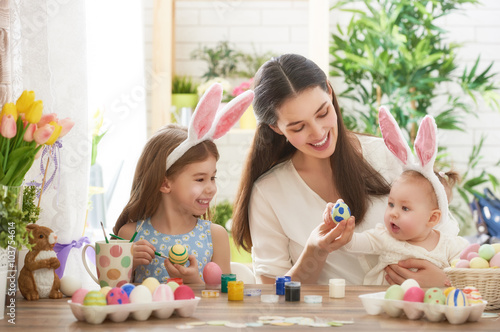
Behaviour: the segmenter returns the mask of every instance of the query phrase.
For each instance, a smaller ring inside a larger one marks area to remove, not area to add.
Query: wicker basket
[[[496,268],[477,269],[463,268],[445,268],[444,271],[451,282],[451,286],[461,289],[470,286],[476,287],[482,296],[482,298],[488,302],[485,310],[493,310],[500,309],[500,269]]]

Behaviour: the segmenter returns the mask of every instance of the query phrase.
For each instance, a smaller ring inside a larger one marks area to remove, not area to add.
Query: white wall
[[[194,1],[176,0],[175,33],[176,40],[175,73],[200,77],[205,70],[204,63],[190,59],[190,53],[200,45],[214,46],[218,41],[229,40],[238,49],[251,52],[253,44],[258,52],[272,51],[278,53],[292,52],[308,56],[308,0],[286,1],[275,0],[263,1]],[[500,73],[500,0],[482,0],[483,6],[466,6],[466,10],[443,20],[442,27],[450,31],[449,40],[464,43],[458,55],[461,67],[471,67],[477,55],[481,54],[483,68],[492,61],[496,61],[493,70]],[[482,132],[488,135],[483,150],[483,165],[490,164],[500,158],[500,114],[482,105],[478,107],[479,118],[471,117],[467,119],[467,133],[440,133],[440,144],[448,146],[457,169],[461,171],[474,144],[478,142]],[[238,183],[241,170],[241,164],[253,134],[249,131],[235,130],[218,142],[221,154],[221,160],[218,165],[219,171],[219,201],[224,198],[232,199]],[[144,1],[145,43],[146,70],[151,67],[152,15],[153,0]],[[338,12],[330,12],[330,31],[335,31],[337,23],[345,25],[350,21],[350,14]],[[499,177],[498,167],[495,171]],[[337,1],[330,1],[332,5]]]

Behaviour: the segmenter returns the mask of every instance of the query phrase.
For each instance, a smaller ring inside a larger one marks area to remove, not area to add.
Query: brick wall
[[[205,70],[205,62],[190,60],[190,53],[200,45],[214,46],[219,40],[228,40],[238,49],[250,52],[255,48],[260,54],[269,51],[277,53],[298,53],[308,57],[308,0],[228,1],[198,1],[176,0],[175,33],[176,38],[175,73],[200,77]],[[464,44],[459,53],[460,67],[471,67],[477,55],[481,53],[482,69],[492,61],[496,61],[493,70],[500,73],[500,0],[482,0],[482,6],[467,6],[465,11],[444,19],[441,26],[450,31],[448,39]],[[448,146],[456,169],[463,169],[473,145],[477,143],[484,132],[487,136],[483,149],[484,158],[480,166],[488,165],[500,159],[500,113],[481,104],[477,106],[478,117],[467,117],[467,133],[440,133],[440,144]],[[221,159],[218,165],[219,173],[219,188],[218,201],[225,199],[232,199],[237,188],[241,171],[241,165],[253,135],[252,131],[235,129],[218,142],[221,154]],[[151,68],[152,14],[153,0],[144,1],[144,23],[146,68]],[[350,18],[348,13],[330,12],[330,30],[334,31],[337,23],[344,25],[348,23]],[[495,172],[499,177],[498,167]]]

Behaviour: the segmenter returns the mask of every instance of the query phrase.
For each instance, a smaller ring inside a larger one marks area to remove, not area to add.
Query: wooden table
[[[342,299],[329,299],[328,294],[328,285],[301,285],[301,302],[285,302],[282,295],[278,304],[268,304],[260,302],[260,297],[245,297],[244,301],[227,301],[227,294],[223,294],[218,298],[202,298],[193,316],[188,318],[183,318],[173,315],[169,318],[162,320],[152,317],[145,321],[136,321],[130,318],[121,323],[116,323],[106,320],[102,325],[94,325],[77,321],[73,315],[67,302],[68,298],[53,300],[26,301],[20,295],[16,298],[15,325],[9,324],[7,315],[0,323],[0,331],[29,331],[33,332],[50,331],[153,331],[177,330],[176,326],[195,321],[227,320],[233,322],[256,322],[260,316],[308,317],[317,320],[329,321],[340,320],[354,320],[353,324],[334,328],[339,331],[406,331],[427,330],[500,331],[500,318],[481,318],[478,322],[455,325],[450,324],[446,321],[435,323],[422,319],[413,321],[405,318],[392,318],[386,315],[371,316],[366,313],[358,296],[362,294],[384,291],[387,287],[379,286],[346,286],[346,297]],[[238,329],[252,331],[274,331],[303,330],[307,327],[297,325],[286,327],[265,325],[261,327]],[[323,304],[308,304],[303,301],[303,295],[323,295]],[[258,288],[262,290],[262,294],[275,294],[274,285],[245,285],[246,288]],[[218,331],[225,330],[230,331],[229,327],[213,326],[205,325],[194,329],[206,331]],[[200,285],[192,287],[196,295],[201,297],[201,291],[205,287]],[[333,329],[332,327],[322,329]]]

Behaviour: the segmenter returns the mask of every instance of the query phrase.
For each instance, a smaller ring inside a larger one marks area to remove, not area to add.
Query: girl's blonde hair
[[[173,124],[169,124],[158,130],[147,142],[138,161],[134,177],[129,201],[123,210],[118,219],[113,230],[117,235],[120,228],[127,223],[145,219],[152,216],[159,206],[161,199],[161,195],[160,188],[165,178],[173,179],[189,164],[206,160],[210,155],[219,160],[219,154],[216,146],[214,142],[210,140],[203,141],[191,148],[166,171],[166,160],[168,155],[182,142],[187,138],[187,128]]]

